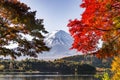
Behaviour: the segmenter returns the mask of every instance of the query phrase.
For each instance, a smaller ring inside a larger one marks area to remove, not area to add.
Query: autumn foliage
[[[76,19],[72,21],[71,19],[68,25],[69,29],[69,30],[74,39],[74,44],[73,42],[72,48],[76,49],[84,53],[91,53],[91,52],[95,54],[96,56],[100,58],[109,57],[111,56],[120,54],[120,0],[83,0],[83,2],[80,6],[85,9],[85,10],[81,16],[83,17],[80,20]],[[103,41],[102,48],[99,48],[98,45],[101,39],[102,43]]]
[[[0,0],[0,55],[8,56],[9,55],[14,58],[18,56],[24,55],[27,56],[31,56],[36,57],[38,52],[39,54],[40,52],[49,50],[43,41],[44,36],[41,33],[41,32],[46,33],[46,31],[42,23],[43,23],[43,20],[41,19],[35,19],[36,11],[30,11],[30,7],[29,7],[25,4],[20,2],[17,0]],[[8,45],[11,43],[11,42],[14,43],[18,44],[18,47],[14,49],[9,49],[3,46]],[[30,35],[34,38],[32,40],[28,40],[21,35]]]
[[[112,79],[110,80],[119,80],[120,78],[120,56],[115,56],[115,57],[111,65],[112,69],[111,67],[111,70],[113,73]]]

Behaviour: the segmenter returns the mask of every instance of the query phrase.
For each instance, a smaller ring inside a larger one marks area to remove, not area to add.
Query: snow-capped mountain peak
[[[44,52],[43,54],[39,54],[39,59],[48,60],[52,60],[65,57],[76,55],[78,54],[76,50],[70,50],[71,47],[73,42],[73,39],[70,35],[70,34],[62,30],[57,30],[55,31],[54,31],[50,33],[47,34],[45,39],[44,42],[45,42],[47,46],[51,48],[49,52]]]
[[[57,30],[55,31],[54,31],[50,33],[46,36],[45,40],[44,40],[47,46],[52,47],[59,44],[61,45],[68,46],[70,47],[73,41],[73,38],[70,36],[71,35],[62,30]]]

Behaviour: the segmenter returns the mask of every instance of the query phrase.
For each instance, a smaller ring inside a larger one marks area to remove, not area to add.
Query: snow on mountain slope
[[[77,54],[76,50],[70,50],[71,45],[72,47],[73,39],[70,35],[71,34],[69,34],[62,30],[57,30],[52,32],[48,34],[47,33],[45,40],[44,40],[47,46],[51,48],[52,49],[48,52],[43,52],[43,54],[39,54],[39,55],[38,59],[49,60],[57,59],[60,58],[69,56],[76,55]]]
[[[73,41],[73,39],[69,34],[64,31],[60,30],[55,30],[57,31],[53,31],[53,32],[48,34],[45,39],[45,42],[47,46],[52,47],[59,44],[59,45],[63,45],[67,47],[70,47]]]

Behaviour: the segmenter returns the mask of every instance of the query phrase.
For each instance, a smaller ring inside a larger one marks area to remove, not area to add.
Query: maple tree
[[[44,27],[43,23],[43,19],[35,19],[36,11],[30,11],[30,7],[27,6],[27,5],[16,0],[0,0],[0,55],[8,56],[9,55],[14,58],[16,58],[18,56],[24,55],[36,57],[38,52],[39,54],[40,52],[49,50],[49,49],[45,44],[43,41],[44,35],[43,37],[42,33],[47,33],[47,32]],[[18,44],[18,47],[14,49],[10,49],[3,46],[9,45],[11,42],[14,43]],[[22,35],[30,35],[32,36],[32,40],[28,40],[28,39],[23,37]]]
[[[83,17],[79,20],[78,19],[72,20],[71,19],[68,25],[69,29],[69,30],[74,39],[74,44],[73,42],[72,49],[77,49],[77,50],[87,54],[90,53],[95,53],[93,54],[100,58],[104,58],[118,55],[119,53],[120,55],[120,0],[81,0],[84,2],[81,5],[82,8],[85,8],[85,10],[81,16]],[[98,45],[101,39],[102,43],[102,48],[99,48]]]

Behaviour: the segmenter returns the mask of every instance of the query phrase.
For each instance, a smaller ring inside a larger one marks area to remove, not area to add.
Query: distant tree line
[[[82,64],[87,64],[91,65],[95,67],[104,68],[111,68],[111,64],[113,59],[113,57],[110,58],[100,59],[95,56],[91,55],[79,55],[75,56],[65,57],[59,60],[69,61],[78,62]]]
[[[17,61],[13,61],[7,60],[9,61],[1,60],[0,62],[0,66],[2,66],[2,69],[1,67],[0,71],[9,72],[7,71],[16,72],[30,72],[34,71],[43,72],[58,72],[60,74],[95,74],[96,70],[95,67],[92,66],[87,64],[81,64],[78,62],[69,62],[62,60],[56,61],[58,60],[54,61],[45,61],[34,59],[25,59],[27,60]]]

